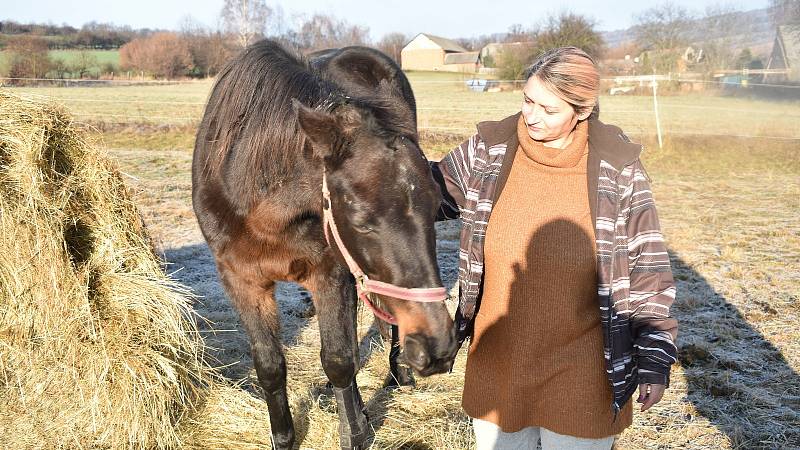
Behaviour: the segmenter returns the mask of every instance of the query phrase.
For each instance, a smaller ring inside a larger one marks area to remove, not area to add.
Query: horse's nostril
[[[425,370],[430,362],[430,358],[427,351],[424,337],[414,335],[410,335],[405,338],[403,354],[405,359],[408,364],[419,371]]]

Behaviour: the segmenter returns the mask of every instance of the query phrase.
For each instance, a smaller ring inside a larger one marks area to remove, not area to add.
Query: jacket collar
[[[595,118],[589,118],[589,137],[590,153],[595,153],[596,156],[610,164],[620,171],[627,165],[638,158],[642,150],[642,146],[631,142],[621,129],[615,126],[606,124]],[[517,122],[521,113],[517,113],[499,121],[490,121],[480,122],[477,126],[478,133],[487,147],[503,143],[508,143],[510,148],[513,140],[514,149],[509,148],[508,150],[515,150],[518,143],[516,137]]]
[[[642,151],[642,145],[632,143],[618,127],[602,123],[597,118],[589,118],[589,151],[587,173],[587,185],[592,223],[596,223],[598,206],[598,184],[601,159],[613,166],[619,173],[624,167],[637,159]],[[507,144],[506,150],[494,194],[494,202],[498,199],[508,178],[518,145],[516,128],[521,112],[499,121],[490,121],[482,122],[477,125],[478,132],[487,147],[503,143]]]

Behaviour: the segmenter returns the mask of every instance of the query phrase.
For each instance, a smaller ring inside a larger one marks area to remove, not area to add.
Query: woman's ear
[[[576,113],[578,120],[581,121],[586,120],[592,113],[593,109],[591,108],[583,108],[578,112]]]

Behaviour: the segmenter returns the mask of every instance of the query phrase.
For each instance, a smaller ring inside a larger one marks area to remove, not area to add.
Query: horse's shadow
[[[260,389],[255,379],[248,338],[239,320],[239,316],[228,299],[219,280],[212,254],[205,243],[198,243],[177,248],[167,249],[163,255],[167,263],[167,271],[173,279],[190,288],[197,297],[192,307],[202,319],[198,321],[198,328],[209,350],[208,355],[211,363],[218,368],[221,374],[231,380],[247,380],[242,385],[251,392],[256,392]],[[298,344],[298,338],[314,314],[310,294],[296,284],[278,282],[274,294],[281,316],[281,335],[284,345],[291,347]]]

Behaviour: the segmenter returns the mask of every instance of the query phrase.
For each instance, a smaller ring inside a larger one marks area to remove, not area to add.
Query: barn
[[[454,53],[446,54],[444,60],[444,65],[441,70],[454,72],[471,73],[478,73],[480,66],[479,52],[462,52],[460,53]]]
[[[478,65],[478,52],[469,52],[464,47],[449,39],[424,33],[420,33],[409,42],[401,51],[401,65],[403,70],[443,71],[464,72],[476,72]]]
[[[766,69],[771,70],[775,69],[779,70],[784,69],[788,71],[784,74],[771,74],[765,75],[765,81],[772,82],[783,82],[800,83],[800,25],[784,25],[778,27],[774,41],[773,48],[767,63]]]

